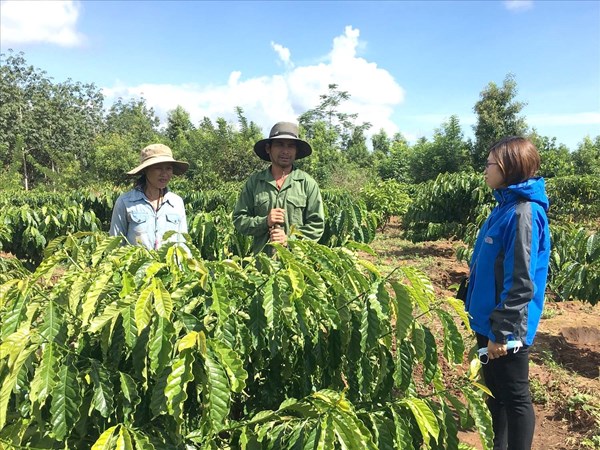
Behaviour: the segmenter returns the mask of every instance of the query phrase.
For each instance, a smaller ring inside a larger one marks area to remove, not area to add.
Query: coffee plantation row
[[[493,205],[493,198],[481,175],[464,173],[438,175],[437,179],[420,185],[405,185],[389,180],[374,186],[367,186],[358,194],[332,190],[323,191],[326,216],[325,232],[319,243],[332,247],[343,245],[350,241],[369,243],[374,239],[376,230],[384,228],[392,216],[400,217],[406,237],[414,241],[445,239],[459,239],[472,246],[478,229]],[[553,238],[553,252],[549,286],[559,299],[576,298],[594,304],[600,299],[599,240],[596,233],[600,227],[600,179],[592,176],[552,177],[547,183],[551,206],[549,214]],[[107,231],[114,202],[121,191],[113,187],[104,186],[66,193],[30,192],[5,192],[0,195],[0,250],[13,254],[33,268],[41,262],[44,248],[54,238],[78,231]],[[251,248],[250,239],[235,232],[230,214],[241,186],[233,184],[219,190],[202,192],[187,188],[183,182],[175,188],[183,197],[187,208],[190,239],[199,250],[203,259],[216,260],[236,255],[249,256]],[[468,259],[470,249],[459,249],[459,258]]]
[[[387,278],[348,247],[331,248],[307,241],[291,241],[289,249],[278,247],[276,259],[263,256],[206,261],[190,242],[192,256],[172,244],[153,252],[140,247],[120,246],[120,239],[93,232],[79,232],[51,241],[42,262],[33,273],[15,264],[4,277],[0,295],[2,326],[0,350],[0,443],[29,448],[156,448],[372,448],[458,448],[457,429],[474,423],[481,432],[487,448],[491,448],[491,427],[477,379],[476,363],[467,374],[459,372],[467,348],[455,321],[466,321],[460,300],[435,298],[430,281],[421,273],[406,266]],[[432,322],[441,323],[442,335],[434,336]],[[438,361],[438,345],[445,362]]]
[[[294,240],[287,249],[277,245],[275,258],[250,255],[250,241],[233,230],[230,213],[239,187],[186,194],[183,186],[177,186],[188,207],[188,251],[169,243],[157,251],[121,244],[121,239],[105,234],[118,189],[88,190],[65,193],[1,193],[0,246],[15,256],[0,259],[0,448],[101,449],[449,449],[459,448],[458,429],[477,428],[484,449],[492,449],[492,427],[479,378],[468,322],[459,299],[436,297],[431,281],[420,271],[405,265],[386,275],[364,257],[377,229],[385,226],[392,216],[401,216],[403,227],[412,240],[455,237],[471,245],[479,222],[493,204],[480,176],[455,173],[415,187],[389,182],[366,189],[359,195],[325,190],[327,228],[321,243]],[[600,242],[597,236],[598,182],[579,179],[552,179],[548,189],[553,206],[553,247],[550,289],[560,298],[579,298],[594,304],[599,300]],[[457,256],[468,257],[468,247]]]

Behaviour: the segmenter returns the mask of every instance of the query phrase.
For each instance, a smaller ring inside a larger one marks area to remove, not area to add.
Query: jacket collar
[[[292,170],[288,176],[290,178],[293,180],[305,180],[305,173],[294,165],[293,164]],[[258,178],[265,181],[270,183],[275,181],[271,171],[271,165],[269,167],[260,172]]]

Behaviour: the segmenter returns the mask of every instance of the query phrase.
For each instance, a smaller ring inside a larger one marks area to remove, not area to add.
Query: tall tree
[[[593,139],[589,136],[586,136],[572,155],[575,166],[576,173],[580,175],[593,175],[600,176],[600,134]]]
[[[516,101],[517,91],[517,84],[513,74],[508,74],[505,78],[502,86],[497,86],[494,82],[490,82],[486,88],[480,93],[480,100],[474,105],[474,111],[477,116],[477,122],[474,127],[475,141],[472,156],[473,165],[476,170],[482,170],[485,163],[490,146],[499,139],[509,135],[525,135],[528,128],[524,117],[518,116],[526,103]]]
[[[405,137],[400,133],[396,133],[392,139],[390,148],[389,157],[380,159],[376,162],[378,175],[383,179],[394,179],[400,182],[412,182],[412,176],[409,165],[412,153],[412,149],[409,145]],[[376,151],[375,155],[376,159],[381,153]]]
[[[346,113],[342,112],[340,106],[346,101],[350,99],[350,94],[346,91],[340,91],[337,84],[328,84],[328,93],[320,95],[321,103],[313,109],[307,111],[299,117],[299,123],[304,129],[308,139],[313,139],[315,132],[315,125],[319,122],[324,122],[327,128],[336,132],[330,136],[336,139],[329,145],[336,146],[342,150],[347,148],[353,132],[356,127],[361,127],[363,131],[369,129],[371,124],[367,122],[357,125],[353,122],[358,118],[358,113]]]
[[[540,154],[541,160],[541,166],[538,175],[548,178],[559,176],[573,175],[575,172],[575,168],[572,156],[567,147],[563,144],[557,144],[555,137],[541,136],[533,129],[531,134],[528,136],[537,148]]]
[[[353,129],[352,134],[348,143],[348,147],[346,153],[347,160],[351,163],[363,168],[370,167],[372,166],[373,158],[367,146],[366,139],[363,128],[357,127]]]
[[[371,139],[373,150],[374,155],[380,154],[385,156],[389,156],[391,146],[391,142],[385,130],[382,128],[379,132],[374,134]]]
[[[8,52],[8,56],[0,54],[0,160],[4,167],[17,162],[10,159],[19,154],[24,184],[26,188],[41,183],[53,183],[60,185],[76,183],[89,166],[95,137],[100,130],[104,97],[94,84],[84,84],[70,80],[57,84],[41,70],[27,64],[23,53]],[[15,151],[19,138],[23,142],[22,151]]]
[[[324,121],[318,121],[311,125],[311,138],[306,137],[310,144],[313,150],[312,156],[301,160],[297,162],[298,166],[312,175],[321,186],[326,185],[329,181],[336,168],[344,164],[345,160],[340,150],[336,147],[335,142],[337,136],[335,130],[328,127]],[[303,131],[301,127],[301,136]]]
[[[141,149],[150,144],[164,141],[165,139],[158,131],[159,120],[152,107],[148,107],[144,98],[134,98],[126,102],[120,97],[110,108],[105,118],[103,130],[96,141],[93,163],[94,172],[98,180],[103,180],[117,182],[126,182],[125,172],[139,162],[139,153]]]
[[[181,106],[179,105],[173,110],[169,111],[167,119],[167,125],[165,131],[165,133],[172,142],[175,142],[182,137],[187,138],[189,134],[194,128],[190,118],[190,114]]]
[[[209,118],[204,118],[197,130],[190,133],[189,144],[189,153],[184,154],[190,163],[189,176],[193,179],[195,184],[202,187],[215,188],[228,181],[241,181],[248,177],[251,173],[267,165],[253,153],[253,144],[264,137],[262,131],[256,124],[245,117],[242,108],[237,107],[236,112],[238,119],[238,125],[228,123],[224,118],[218,118],[215,125]]]
[[[414,146],[410,156],[409,163],[414,181],[421,182],[436,178],[439,173],[452,173],[471,170],[469,151],[469,145],[464,139],[458,117],[453,114],[448,121],[443,123],[441,127],[435,130],[432,142],[422,139]]]
[[[461,128],[458,116],[452,115],[447,122],[443,123],[440,128],[435,130],[432,145],[434,167],[431,168],[432,172],[443,173],[453,173],[463,171],[467,171],[471,169],[469,150],[470,151],[468,143],[464,139],[464,135]]]
[[[420,183],[436,177],[438,173],[433,171],[431,158],[434,153],[433,148],[433,144],[424,137],[420,137],[411,150],[408,161],[410,170],[411,182]]]
[[[116,102],[111,106],[105,119],[105,125],[104,132],[109,134],[114,133],[122,135],[128,135],[131,139],[134,145],[141,148],[155,141],[158,137],[158,126],[160,122],[152,107],[148,107],[144,98],[133,98],[126,102],[122,98],[118,98]]]
[[[372,125],[367,122],[355,124],[358,114],[342,112],[344,103],[350,99],[350,94],[345,91],[340,91],[337,84],[329,84],[327,93],[320,96],[320,102],[318,106],[300,115],[299,120],[302,132],[315,151],[315,155],[306,161],[300,161],[298,165],[306,170],[323,185],[327,185],[333,173],[340,169],[353,158],[357,158],[362,161],[358,164],[363,164],[370,155],[364,153],[366,146],[364,133]]]

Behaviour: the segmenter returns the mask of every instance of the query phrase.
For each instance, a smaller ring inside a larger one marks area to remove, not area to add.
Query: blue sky
[[[508,72],[514,74],[519,90],[517,100],[528,103],[523,112],[530,126],[574,150],[585,136],[600,136],[600,1],[407,1],[265,2],[123,1],[1,1],[0,48],[24,52],[27,62],[46,71],[56,81],[71,80],[94,83],[105,92],[107,107],[117,98],[144,97],[162,119],[179,104],[185,108],[196,125],[205,116],[235,121],[234,108],[241,105],[247,117],[267,131],[275,121],[296,119],[301,113],[316,106],[330,83],[336,83],[352,96],[345,109],[359,114],[359,121],[372,122],[371,133],[383,128],[390,134],[401,132],[412,142],[422,136],[429,137],[453,114],[458,116],[466,137],[472,136],[473,108],[482,90],[491,82],[501,85]]]

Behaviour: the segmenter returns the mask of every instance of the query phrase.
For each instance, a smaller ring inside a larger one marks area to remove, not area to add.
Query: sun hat
[[[156,164],[168,162],[173,164],[173,173],[176,175],[180,175],[186,172],[189,167],[189,163],[182,161],[177,161],[173,158],[172,151],[169,147],[163,144],[151,144],[142,149],[140,153],[140,164],[126,174],[131,175],[136,175],[143,171],[143,169]]]
[[[288,139],[296,141],[297,149],[296,159],[300,159],[309,156],[312,152],[312,147],[306,142],[298,137],[298,127],[296,124],[289,122],[278,122],[272,127],[268,138],[258,141],[254,146],[254,152],[262,159],[266,161],[270,161],[270,157],[266,151],[266,144],[270,143],[271,140],[278,139]]]

